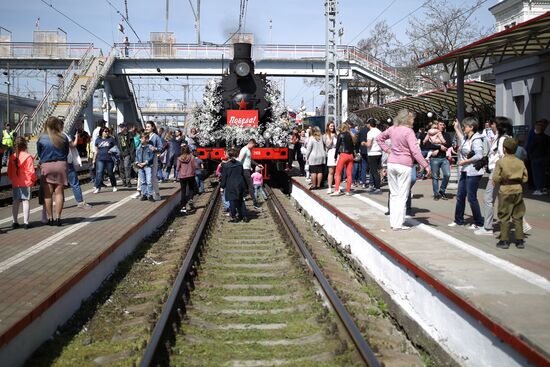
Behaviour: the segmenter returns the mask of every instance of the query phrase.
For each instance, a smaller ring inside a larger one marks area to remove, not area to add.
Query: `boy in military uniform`
[[[509,223],[511,218],[515,229],[515,244],[517,248],[524,248],[523,218],[526,209],[524,204],[522,192],[523,192],[522,185],[528,181],[527,169],[522,161],[515,157],[515,153],[517,148],[517,144],[515,140],[511,138],[506,138],[503,143],[503,147],[505,152],[505,156],[497,162],[493,174],[493,182],[500,185],[498,196],[498,217],[500,221],[500,239],[496,246],[505,249],[509,248],[510,243],[509,238]]]

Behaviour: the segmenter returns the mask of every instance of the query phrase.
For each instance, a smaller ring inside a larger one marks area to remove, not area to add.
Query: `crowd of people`
[[[23,226],[26,230],[32,226],[29,222],[31,189],[38,181],[39,185],[39,204],[43,206],[42,224],[61,226],[65,195],[65,188],[71,187],[78,208],[88,209],[92,206],[85,202],[78,178],[78,172],[81,168],[83,158],[88,157],[91,178],[95,188],[93,193],[98,195],[105,186],[104,179],[108,178],[113,192],[117,192],[117,173],[123,186],[132,187],[132,179],[136,180],[136,198],[146,201],[160,201],[159,188],[159,181],[168,181],[172,173],[172,181],[179,181],[182,188],[182,213],[186,213],[187,204],[192,205],[193,195],[204,192],[204,182],[203,163],[197,155],[194,128],[186,137],[179,129],[166,131],[162,129],[157,130],[155,123],[151,121],[147,122],[144,129],[122,124],[118,126],[119,132],[107,127],[105,121],[100,120],[90,136],[82,127],[82,123],[78,123],[73,135],[63,133],[64,121],[56,117],[49,117],[46,122],[43,133],[37,139],[38,176],[36,175],[35,158],[28,153],[26,139],[15,135],[7,124],[2,144],[8,167],[8,176],[12,184],[13,208],[12,229],[20,228],[18,217],[20,205],[23,209]]]
[[[351,195],[352,187],[367,189],[369,194],[380,194],[383,181],[387,182],[389,189],[388,212],[391,228],[398,231],[411,229],[405,223],[405,218],[411,215],[411,189],[418,177],[432,180],[433,200],[449,200],[447,189],[451,175],[451,165],[456,165],[458,172],[458,183],[453,221],[449,223],[450,227],[468,226],[477,235],[495,235],[495,209],[500,223],[499,248],[509,248],[508,222],[513,221],[515,228],[515,243],[518,248],[524,248],[523,232],[531,228],[524,219],[525,208],[522,198],[522,186],[532,177],[532,196],[546,195],[550,148],[550,137],[546,132],[550,123],[543,119],[536,122],[523,141],[519,141],[513,135],[513,122],[504,116],[488,119],[483,130],[475,117],[467,117],[462,122],[453,122],[451,131],[447,131],[447,123],[440,118],[420,128],[414,113],[403,108],[392,120],[392,127],[371,118],[364,124],[356,125],[346,120],[337,130],[333,122],[327,123],[323,136],[317,126],[301,130],[297,128],[293,129],[289,143],[289,165],[298,160],[299,174],[306,177],[311,191],[326,187],[330,196],[340,196],[344,190],[346,195]],[[489,176],[481,204],[477,197],[483,175]],[[470,205],[472,222],[466,223],[465,217],[466,201]],[[345,190],[340,188],[341,181],[345,181]]]
[[[337,128],[331,120],[325,127],[324,134],[317,125],[302,130],[295,126],[289,133],[289,168],[297,161],[300,175],[306,176],[311,191],[326,188],[329,196],[351,195],[352,187],[360,187],[374,195],[380,194],[384,181],[389,187],[388,212],[391,228],[396,231],[408,230],[406,217],[411,215],[411,190],[418,177],[432,179],[433,200],[449,200],[447,189],[455,153],[458,170],[458,184],[454,214],[450,227],[466,226],[465,203],[470,205],[473,221],[467,225],[478,235],[494,235],[494,208],[498,198],[497,212],[501,229],[499,248],[509,247],[508,220],[514,222],[516,247],[523,248],[523,231],[530,227],[523,219],[525,208],[522,198],[522,186],[531,175],[535,196],[547,194],[547,176],[550,136],[546,134],[548,120],[537,121],[527,135],[522,148],[513,137],[512,121],[504,117],[491,118],[481,130],[477,118],[469,117],[453,124],[454,134],[448,133],[446,121],[438,120],[414,130],[415,114],[403,108],[394,116],[391,127],[372,118],[359,126],[347,121]],[[40,175],[36,177],[32,158],[27,152],[27,140],[17,137],[8,125],[2,132],[2,143],[9,176],[13,186],[13,228],[19,228],[18,217],[19,206],[23,206],[23,227],[28,228],[30,190],[36,181],[40,181],[40,202],[43,206],[43,223],[61,226],[65,187],[71,187],[79,208],[91,207],[84,200],[77,176],[83,158],[88,156],[95,195],[105,187],[104,180],[108,178],[113,192],[117,192],[117,172],[124,187],[132,187],[132,180],[136,180],[136,198],[146,201],[160,201],[159,182],[171,180],[179,182],[181,187],[181,212],[185,214],[193,208],[193,196],[204,192],[204,163],[197,156],[196,129],[192,128],[187,136],[179,129],[164,131],[149,120],[143,129],[121,124],[116,132],[106,126],[105,121],[99,121],[91,136],[78,124],[73,136],[63,132],[63,120],[50,116],[37,143]],[[249,221],[244,199],[249,195],[255,208],[260,206],[260,199],[267,200],[263,185],[263,167],[252,159],[252,150],[257,143],[253,138],[240,149],[229,147],[216,172],[223,194],[224,207],[231,221]],[[480,181],[487,172],[489,176],[481,205],[478,199]],[[530,173],[524,164],[527,160]],[[341,189],[342,180],[346,187]]]

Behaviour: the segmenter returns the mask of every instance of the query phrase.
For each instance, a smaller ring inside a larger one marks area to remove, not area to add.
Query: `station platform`
[[[431,180],[418,181],[413,188],[413,216],[406,221],[414,228],[407,231],[392,231],[387,215],[388,187],[383,188],[383,194],[370,194],[360,188],[352,188],[352,196],[328,196],[326,189],[308,190],[304,177],[293,177],[292,197],[322,226],[324,230],[342,245],[348,246],[351,254],[392,298],[431,338],[439,343],[459,364],[475,366],[550,365],[550,241],[549,196],[533,197],[526,195],[527,221],[533,228],[526,233],[526,249],[518,249],[513,246],[506,250],[496,248],[496,236],[477,236],[467,227],[447,227],[454,220],[454,192],[449,189],[452,199],[433,201],[431,190]],[[483,190],[479,189],[478,199],[483,200]],[[467,204],[466,219],[468,223],[469,208]]]
[[[112,192],[111,187],[107,187],[97,194],[92,194],[93,188],[90,183],[82,186],[85,199],[92,207],[87,209],[77,207],[70,188],[64,191],[66,196],[61,227],[45,225],[41,223],[42,208],[35,197],[31,201],[31,229],[12,229],[11,206],[0,208],[0,227],[7,232],[0,235],[0,323],[0,360],[9,365],[20,365],[24,361],[13,356],[27,356],[55,331],[56,327],[68,319],[78,308],[82,300],[88,297],[114,269],[119,261],[123,259],[147,236],[159,227],[179,203],[179,183],[165,183],[160,185],[161,200],[155,202],[143,201],[133,198],[137,190],[120,186],[117,192]]]

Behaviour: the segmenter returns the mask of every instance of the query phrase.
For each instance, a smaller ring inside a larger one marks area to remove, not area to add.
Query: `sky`
[[[66,32],[68,42],[90,42],[106,51],[112,43],[122,41],[124,35],[117,30],[121,17],[109,2],[124,15],[124,0],[43,0],[25,0],[21,1],[0,0],[0,26],[11,31],[13,42],[30,42],[38,19],[40,30],[55,30],[59,27]],[[254,33],[256,43],[296,44],[324,44],[325,36],[324,0],[247,0],[245,31]],[[411,16],[422,17],[422,9],[417,10],[426,0],[340,0],[338,7],[338,21],[344,29],[342,44],[356,45],[359,40],[368,36],[376,21],[386,20],[399,40],[407,42],[406,29]],[[240,0],[201,0],[201,41],[222,43],[238,28]],[[166,0],[128,0],[129,20],[142,41],[148,41],[150,32],[163,32],[166,28]],[[194,43],[196,39],[193,13],[189,2],[195,6],[197,0],[169,0],[168,31],[175,32],[177,43]],[[313,110],[313,103],[318,106],[322,103],[319,88],[304,85],[302,78],[285,78],[285,100],[290,107],[299,108],[302,98],[308,110]],[[485,27],[492,27],[495,21],[488,8],[496,4],[498,0],[489,0],[474,14],[477,21]],[[457,4],[467,10],[476,0],[448,0],[453,4]],[[51,4],[90,32],[84,30],[46,4]],[[125,24],[125,30],[131,42],[137,42],[137,38]]]

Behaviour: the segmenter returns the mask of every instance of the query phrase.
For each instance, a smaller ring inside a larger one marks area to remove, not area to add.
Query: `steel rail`
[[[169,296],[164,305],[158,321],[153,330],[153,333],[141,360],[140,366],[145,367],[152,366],[157,359],[161,342],[163,341],[169,325],[173,325],[173,319],[177,316],[178,310],[177,306],[182,302],[181,299],[184,289],[184,283],[189,273],[193,272],[193,266],[196,261],[201,249],[200,245],[206,233],[205,229],[214,211],[214,209],[220,197],[219,187],[214,194],[214,198],[208,205],[202,214],[200,221],[184,260]]]
[[[266,187],[270,198],[270,202],[273,206],[275,210],[279,215],[287,229],[290,233],[293,240],[297,245],[306,261],[333,307],[352,340],[366,365],[370,367],[379,367],[380,364],[376,358],[374,353],[363,337],[359,329],[356,325],[351,316],[341,301],[325,276],[310,253],[299,231],[274,194],[270,187]]]
[[[184,283],[193,269],[194,265],[197,260],[200,253],[201,247],[199,246],[203,239],[205,234],[205,229],[214,212],[214,209],[220,197],[219,187],[214,194],[214,197],[202,214],[200,222],[194,235],[186,256],[174,283],[172,290],[165,303],[161,314],[152,334],[141,361],[140,366],[144,367],[153,366],[155,361],[159,361],[161,344],[167,335],[166,334],[169,330],[169,326],[173,326],[178,317],[180,317],[178,308],[183,302],[182,297],[185,290]]]
[[[174,283],[172,290],[165,303],[162,311],[140,363],[140,367],[148,367],[162,364],[163,358],[167,358],[169,353],[169,346],[163,342],[171,337],[170,332],[175,333],[178,318],[182,317],[179,308],[185,301],[189,294],[184,294],[192,285],[186,288],[184,283],[188,280],[192,284],[193,267],[198,260],[201,250],[201,244],[206,234],[205,229],[213,214],[220,197],[220,193],[218,188],[214,198],[203,213],[200,222],[194,235],[186,256]],[[370,367],[381,367],[370,347],[367,343],[332,287],[311,255],[297,229],[280,202],[276,198],[271,189],[267,188],[271,199],[268,204],[279,217],[315,276],[322,289],[355,345],[359,354],[366,365]],[[161,354],[164,346],[166,355]]]

